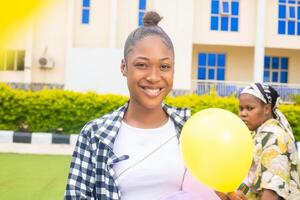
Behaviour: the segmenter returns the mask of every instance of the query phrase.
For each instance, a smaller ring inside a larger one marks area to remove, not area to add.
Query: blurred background
[[[131,31],[142,24],[142,18],[146,10],[156,10],[163,18],[160,24],[170,36],[174,43],[176,56],[176,70],[173,94],[177,95],[191,92],[199,94],[207,93],[213,85],[221,97],[237,93],[247,84],[255,81],[272,83],[281,94],[282,98],[288,100],[289,93],[300,93],[300,0],[147,0],[61,0],[51,4],[51,9],[44,9],[38,16],[26,21],[26,25],[22,26],[17,35],[0,53],[0,81],[5,82],[20,88],[33,87],[38,88],[44,85],[52,86],[79,91],[93,90],[102,93],[108,93],[127,94],[126,83],[120,75],[120,61],[123,56],[123,46],[127,36]]]

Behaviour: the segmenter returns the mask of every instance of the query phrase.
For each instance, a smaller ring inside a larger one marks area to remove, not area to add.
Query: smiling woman
[[[185,172],[185,168],[179,151],[178,138],[182,127],[190,114],[190,110],[173,108],[166,105],[162,102],[172,88],[174,72],[174,48],[171,40],[161,27],[157,25],[161,18],[156,12],[147,12],[143,19],[144,25],[134,30],[127,38],[124,50],[124,57],[121,62],[121,72],[126,78],[130,96],[130,100],[125,105],[113,112],[86,124],[78,138],[77,144],[74,151],[65,195],[65,199],[114,199],[131,200],[140,199],[149,200],[165,198],[171,194],[180,192]]]

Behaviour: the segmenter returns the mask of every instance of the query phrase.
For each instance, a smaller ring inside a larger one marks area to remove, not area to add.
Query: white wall
[[[193,16],[194,18],[193,12],[194,0],[184,0],[186,1],[178,0],[163,0],[165,1],[157,0],[153,0],[152,5],[153,9],[157,11],[163,18],[159,24],[165,31],[170,37],[173,42],[175,53],[175,69],[174,82],[173,89],[180,89],[191,90],[191,79],[190,81],[191,73],[192,58],[193,38]]]
[[[298,35],[282,35],[278,34],[278,1],[271,0],[267,0],[266,13],[266,30],[265,43],[265,47],[270,48],[274,48],[293,49],[300,49],[300,40]]]
[[[70,56],[67,63],[66,70],[65,84],[65,88],[77,91],[94,91],[102,93],[110,93],[128,95],[127,85],[125,77],[123,77],[120,71],[120,65],[122,57],[122,50],[118,49],[82,48],[75,48],[70,51]]]
[[[253,46],[255,41],[256,7],[256,1],[252,0],[239,1],[239,31],[235,32],[225,31],[211,31],[210,28],[211,4],[211,0],[194,0],[194,33],[193,40],[195,44],[223,45],[240,46]],[[187,12],[191,12],[189,9]]]

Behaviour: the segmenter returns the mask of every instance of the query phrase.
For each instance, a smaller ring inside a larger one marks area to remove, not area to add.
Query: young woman
[[[254,159],[250,170],[244,182],[249,188],[245,195],[240,191],[227,194],[227,198],[232,200],[237,199],[260,200],[278,200],[282,199],[295,200],[300,200],[300,173],[297,150],[295,144],[295,140],[290,126],[283,114],[279,111],[278,106],[280,99],[278,94],[275,89],[268,85],[257,83],[243,89],[239,98],[240,117],[246,124],[249,130],[253,131],[253,138],[255,143],[254,152]]]
[[[169,37],[162,28],[156,25],[162,19],[156,12],[147,12],[144,17],[144,26],[136,29],[129,35],[126,41],[124,51],[124,58],[121,63],[121,73],[126,77],[130,96],[130,101],[120,108],[86,124],[79,136],[73,155],[64,199],[101,199],[110,200],[115,199],[129,200],[139,199],[148,200],[162,199],[170,194],[180,191],[185,172],[185,168],[179,152],[178,137],[184,122],[189,118],[190,110],[173,108],[164,104],[163,100],[172,88],[174,71],[174,50],[173,45]]]

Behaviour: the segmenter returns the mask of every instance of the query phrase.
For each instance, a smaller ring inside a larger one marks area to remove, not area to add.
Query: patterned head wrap
[[[275,89],[269,85],[258,83],[254,83],[247,87],[242,90],[241,94],[250,94],[256,97],[262,101],[266,104],[270,104],[273,112],[275,116],[276,120],[278,120],[282,127],[283,128],[287,131],[293,140],[295,140],[293,134],[291,127],[288,121],[281,111],[278,108],[280,102],[280,98],[279,95]]]

